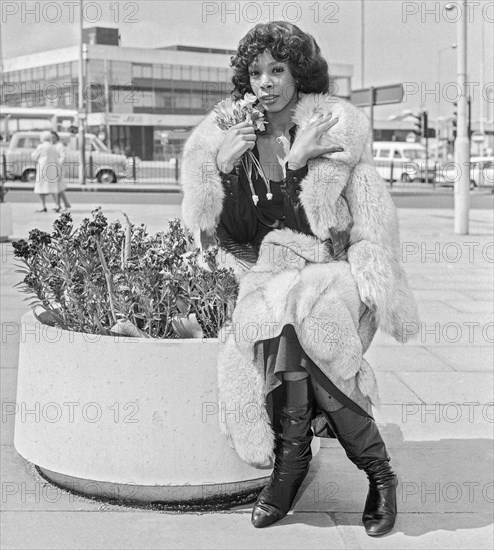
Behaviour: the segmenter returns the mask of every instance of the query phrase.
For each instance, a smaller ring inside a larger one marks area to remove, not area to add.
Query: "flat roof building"
[[[83,97],[86,101],[87,123],[90,130],[102,134],[113,149],[132,152],[143,159],[166,159],[177,154],[190,131],[217,102],[228,97],[232,88],[231,79],[230,58],[235,50],[180,45],[152,48],[121,47],[118,29],[96,27],[84,30],[87,48]],[[79,50],[78,45],[5,59],[2,87],[2,104],[14,107],[36,107],[77,109],[78,98]],[[353,68],[350,64],[329,64],[336,95],[349,98]]]

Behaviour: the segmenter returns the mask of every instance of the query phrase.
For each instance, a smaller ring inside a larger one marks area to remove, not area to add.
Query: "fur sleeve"
[[[410,323],[416,324],[418,320],[415,301],[405,273],[401,264],[399,230],[396,211],[385,183],[374,166],[369,152],[355,168],[346,191],[346,197],[354,222],[350,237],[351,243],[348,253],[348,260],[362,300],[374,313],[379,327],[399,341],[404,341],[410,333]]]
[[[184,195],[182,203],[182,216],[186,226],[197,236],[201,230],[212,234],[218,223],[223,204],[224,192],[219,171],[216,164],[216,156],[225,133],[213,123],[214,113],[210,113],[194,130],[184,146],[181,174],[181,184]]]

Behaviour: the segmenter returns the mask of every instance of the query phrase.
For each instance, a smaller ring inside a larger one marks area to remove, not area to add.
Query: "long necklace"
[[[264,182],[267,191],[266,196],[267,200],[272,200],[273,194],[272,196],[271,189],[270,180],[266,177],[263,171],[262,167],[260,163],[252,152],[253,151],[248,151],[248,154],[244,157],[242,157],[242,163],[246,174],[248,179],[253,201],[256,207],[259,201],[259,197],[256,193],[252,180],[252,172],[255,165],[258,174]]]

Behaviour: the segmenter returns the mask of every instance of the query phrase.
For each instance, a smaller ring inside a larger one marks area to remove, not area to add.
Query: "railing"
[[[127,157],[127,167],[125,180],[134,183],[144,183],[151,184],[155,183],[170,184],[179,184],[180,178],[180,170],[181,166],[179,158],[174,158],[169,161],[144,161],[135,156]]]
[[[143,161],[135,156],[128,157],[124,165],[120,161],[114,163],[110,161],[100,165],[91,154],[87,158],[85,172],[87,183],[95,182],[115,183],[115,179],[120,183],[128,184],[155,185],[179,185],[181,164],[179,157],[168,161]],[[0,177],[4,179],[21,180],[30,183],[34,182],[35,170],[35,162],[28,160],[16,160],[8,161],[6,155],[2,152],[0,166]],[[64,182],[78,184],[78,162],[65,161],[64,166]]]
[[[432,166],[430,162],[428,170],[426,171],[424,162],[409,162],[397,160],[378,159],[374,159],[374,163],[379,173],[383,179],[389,183],[391,187],[396,183],[401,184],[407,184],[421,182],[429,183],[434,185],[436,181],[439,168],[439,164],[435,162]]]

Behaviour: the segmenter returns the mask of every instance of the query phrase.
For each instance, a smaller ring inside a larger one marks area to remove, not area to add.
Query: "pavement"
[[[486,209],[471,210],[469,236],[455,236],[452,210],[398,208],[404,265],[419,305],[421,323],[415,339],[401,345],[379,332],[366,356],[376,372],[383,406],[374,412],[399,479],[398,496],[399,515],[393,532],[376,540],[366,536],[360,519],[367,489],[366,477],[349,462],[337,441],[323,439],[291,513],[275,526],[257,531],[250,525],[250,504],[215,513],[175,513],[131,508],[88,500],[57,489],[38,477],[32,466],[19,456],[13,445],[13,425],[1,420],[1,548],[6,549],[135,549],[244,548],[423,549],[492,548],[494,487],[493,476],[493,347],[494,335],[493,312],[493,215],[489,202]],[[2,242],[1,287],[2,308],[1,389],[2,404],[15,401],[19,336],[9,336],[4,329],[9,323],[18,323],[26,308],[22,295],[12,287],[19,278],[12,263],[11,244]],[[134,223],[145,223],[150,232],[162,230],[167,219],[179,215],[179,205],[137,204],[108,204],[102,208],[111,220],[126,212]],[[31,227],[48,230],[57,214],[34,213],[37,203],[12,203],[15,237],[25,237]],[[72,210],[76,222],[89,215],[92,205],[80,204]]]

